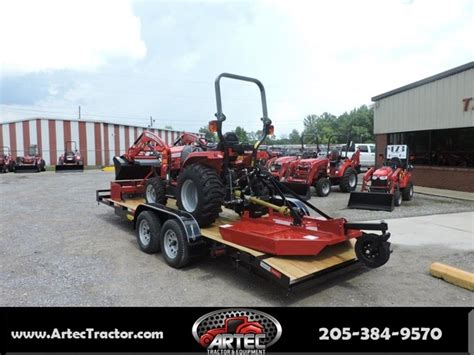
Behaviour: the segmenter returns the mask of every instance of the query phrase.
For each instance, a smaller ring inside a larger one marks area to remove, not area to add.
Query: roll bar
[[[226,142],[222,134],[222,122],[226,120],[226,116],[224,114],[222,108],[222,102],[220,84],[221,79],[225,78],[249,82],[253,83],[257,85],[260,91],[262,109],[262,113],[263,131],[262,136],[259,141],[255,146],[255,149],[257,149],[265,139],[268,133],[268,130],[272,122],[268,116],[267,106],[265,89],[262,83],[257,79],[240,75],[228,73],[221,73],[215,80],[215,90],[217,111],[215,115],[217,119],[217,130],[218,136],[220,141]]]

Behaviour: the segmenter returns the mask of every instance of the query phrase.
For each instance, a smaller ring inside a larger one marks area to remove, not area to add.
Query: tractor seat
[[[239,140],[238,136],[233,132],[228,132],[223,135],[224,140],[227,144],[228,148],[230,148],[237,152],[239,154],[243,154],[245,149],[244,148],[240,143]],[[222,151],[224,151],[224,143],[222,140],[217,146],[217,150]]]
[[[393,157],[395,158],[391,158],[390,162],[390,166],[391,166],[393,170],[395,170],[399,168],[402,168],[402,163],[400,159],[401,158]]]
[[[334,167],[335,166],[339,163],[340,159],[340,152],[336,149],[335,149],[330,152],[328,157],[330,162],[330,165]]]

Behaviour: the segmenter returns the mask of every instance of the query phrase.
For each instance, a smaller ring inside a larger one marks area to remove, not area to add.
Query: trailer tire
[[[161,227],[161,223],[159,219],[150,211],[145,211],[140,213],[137,219],[136,228],[136,232],[137,242],[141,250],[147,254],[151,254],[156,253],[160,251]]]
[[[380,241],[378,236],[375,234],[365,234],[357,239],[355,245],[355,252],[358,259],[360,261],[368,267],[371,268],[375,268],[379,267],[383,265],[389,260],[390,254],[390,243],[386,241]]]
[[[394,193],[394,206],[399,207],[402,203],[402,195],[399,189],[400,188],[397,188]]]
[[[178,185],[176,197],[178,208],[184,210],[193,215],[200,227],[205,227],[211,225],[218,217],[224,202],[225,192],[223,183],[215,170],[209,167],[197,163],[189,165],[183,169],[178,178]]]
[[[414,193],[413,183],[411,182],[409,182],[406,187],[402,190],[402,196],[403,200],[408,201],[412,200]]]
[[[145,184],[145,198],[147,203],[158,203],[166,206],[167,201],[166,190],[166,182],[159,177],[154,177],[148,179]]]
[[[160,244],[163,256],[166,263],[173,268],[181,268],[185,266],[189,263],[190,259],[189,245],[188,244],[187,238],[181,227],[177,221],[173,219],[168,219],[163,225],[161,229]]]
[[[314,186],[315,187],[317,196],[322,197],[326,197],[330,194],[331,190],[331,183],[329,179],[327,178],[319,178],[316,182]]]
[[[340,190],[347,193],[355,190],[357,186],[357,182],[358,178],[356,171],[352,168],[348,167],[345,171],[340,181]]]

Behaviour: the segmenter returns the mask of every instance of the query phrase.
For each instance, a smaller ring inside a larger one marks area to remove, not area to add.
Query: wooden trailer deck
[[[201,228],[201,235],[206,238],[211,239],[219,243],[226,245],[239,251],[250,255],[259,261],[261,268],[266,269],[271,268],[281,273],[287,278],[290,285],[298,283],[303,280],[317,276],[319,274],[351,264],[357,261],[354,250],[355,239],[333,246],[329,246],[316,256],[274,256],[230,242],[223,240],[219,232],[219,225],[230,224],[238,221],[239,217],[235,212],[224,209],[220,217],[211,227]],[[106,201],[115,206],[126,209],[129,213],[128,218],[133,220],[133,215],[138,206],[145,203],[144,198],[136,198],[118,202],[109,198]],[[176,208],[175,201],[170,199],[167,204],[167,207]]]

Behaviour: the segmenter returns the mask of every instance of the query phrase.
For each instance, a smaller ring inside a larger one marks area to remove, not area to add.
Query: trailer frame
[[[116,215],[133,222],[134,230],[139,214],[145,211],[151,211],[161,220],[174,219],[182,225],[187,237],[190,253],[194,258],[207,254],[213,257],[224,255],[229,256],[235,266],[244,268],[285,289],[289,292],[316,285],[363,267],[362,263],[358,261],[354,252],[354,239],[328,248],[315,257],[302,256],[298,257],[280,257],[268,254],[223,240],[218,231],[218,226],[201,228],[190,214],[177,208],[156,204],[145,203],[144,199],[134,197],[120,201],[111,199],[110,189],[96,190],[96,200],[98,204],[103,204],[113,208]],[[220,217],[215,224],[219,225],[238,220],[239,216],[235,213],[235,218],[229,217]],[[351,224],[355,226],[359,224]]]

